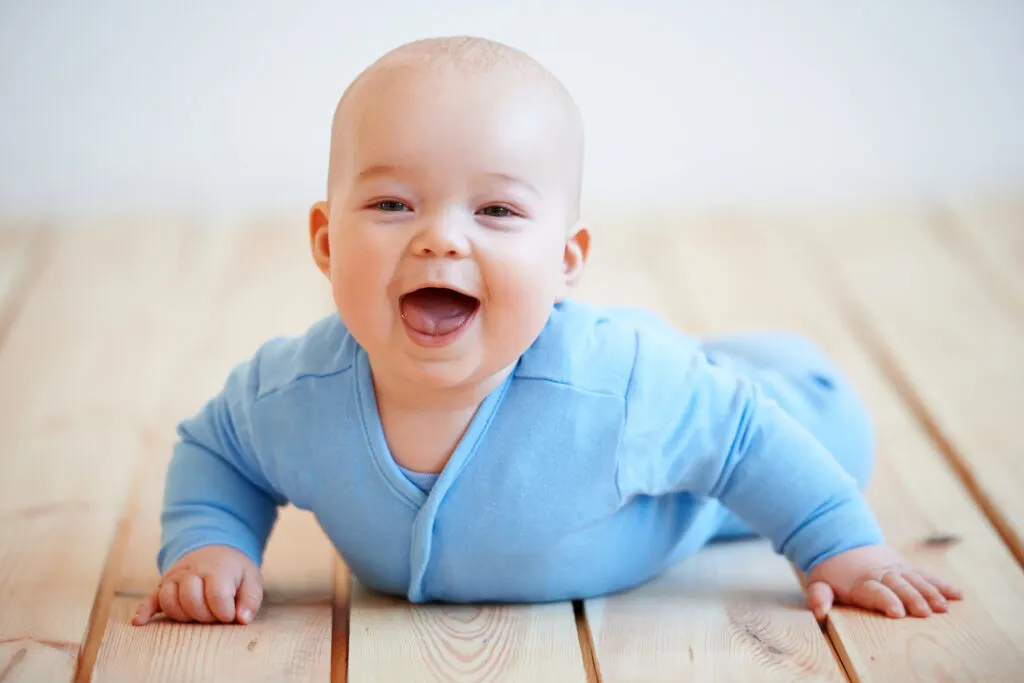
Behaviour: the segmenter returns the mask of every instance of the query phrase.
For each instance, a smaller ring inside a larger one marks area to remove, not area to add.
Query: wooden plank
[[[763,542],[716,544],[681,562],[663,576],[628,593],[586,601],[586,610],[603,683],[701,681],[847,681],[807,607],[799,585],[789,565]]]
[[[1024,670],[1024,575],[950,467],[933,445],[864,347],[856,343],[857,332],[845,323],[816,268],[828,269],[818,253],[801,251],[807,243],[806,231],[739,220],[723,220],[704,229],[675,231],[676,258],[687,263],[675,284],[692,293],[711,331],[757,328],[787,329],[810,336],[844,368],[867,401],[876,423],[880,460],[868,491],[869,500],[879,517],[889,541],[912,563],[949,579],[966,591],[966,601],[952,604],[950,613],[926,619],[891,620],[856,610],[839,609],[829,618],[829,630],[853,680],[882,682],[912,680],[975,681],[1012,681]],[[893,246],[889,239],[860,247],[859,254],[889,253]],[[885,274],[874,270],[880,290],[892,292],[897,286],[884,283]]]
[[[626,593],[586,601],[585,606],[602,683],[650,682],[688,680],[753,681],[842,681],[846,679],[804,600],[799,583],[785,560],[774,554],[766,543],[744,543],[716,546],[687,559],[656,580]],[[665,242],[642,248],[652,237],[633,228],[618,230],[612,227],[596,233],[592,257],[578,297],[595,302],[641,306],[661,314],[692,333],[697,317],[698,296],[682,292],[682,274],[690,268],[690,256],[677,265],[657,253],[666,248]]]
[[[175,425],[220,389],[231,367],[250,356],[260,343],[273,336],[298,333],[331,310],[328,284],[313,265],[301,231],[259,226],[243,230],[229,228],[219,234],[219,260],[208,271],[208,277],[193,291],[180,291],[177,296],[203,308],[191,343],[175,358],[179,380],[165,398],[149,428],[150,440],[139,476],[139,493],[118,585],[119,593],[95,669],[96,681],[223,681],[259,678],[287,681],[325,681],[329,680],[335,552],[310,513],[285,507],[268,545],[264,566],[265,594],[264,609],[253,624],[222,626],[180,625],[165,621],[140,628],[128,624],[139,601],[160,579],[154,562],[159,545],[159,515],[166,466],[172,450]]]
[[[182,233],[175,225],[146,221],[146,230],[129,221],[64,230],[43,256],[47,263],[0,350],[0,431],[5,437],[0,473],[0,663],[6,681],[71,681],[86,634],[95,597],[139,446],[139,424],[172,377],[162,360],[176,348],[177,312],[153,305],[191,275],[190,261],[181,257]]]
[[[331,632],[331,610],[320,604],[268,604],[255,622],[246,626],[233,625],[161,624],[157,628],[131,626],[130,621],[136,609],[136,600],[120,597],[115,601],[94,679],[97,683],[112,681],[145,681],[155,683],[189,681],[246,682],[256,680],[281,681],[329,681],[329,655]]]
[[[992,289],[994,296],[1007,300],[1007,304],[1018,314],[1024,315],[1024,194],[997,200],[981,200],[956,202],[927,223],[934,233],[975,265],[977,274]]]
[[[823,242],[837,256],[837,272],[863,327],[892,366],[893,376],[944,444],[969,487],[976,491],[985,511],[1013,549],[1019,561],[1024,562],[1024,499],[1019,490],[1024,477],[1024,454],[1016,428],[1024,398],[1024,316],[1013,315],[978,279],[973,269],[962,260],[957,250],[931,236],[928,212],[909,210],[898,213],[842,220],[830,219],[814,223]]]
[[[571,605],[566,603],[531,605],[412,605],[406,601],[372,593],[353,580],[348,679],[351,683],[430,682],[463,681],[561,683],[583,682],[587,680]]]

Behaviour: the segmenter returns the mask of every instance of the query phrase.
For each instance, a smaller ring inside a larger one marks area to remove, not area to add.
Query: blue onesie
[[[651,314],[632,309],[602,308],[569,301],[555,305],[544,329],[503,384],[486,397],[439,478],[419,477],[400,468],[390,455],[378,415],[367,357],[336,314],[317,322],[299,337],[271,340],[231,372],[222,391],[182,425],[167,476],[158,564],[162,573],[185,554],[207,544],[233,545],[259,564],[279,506],[289,503],[312,512],[355,576],[368,588],[422,602],[541,602],[590,597],[626,589],[651,578],[714,539],[759,534],[804,572],[837,552],[883,541],[881,531],[861,492],[873,465],[873,434],[865,408],[847,380],[819,350],[800,337],[778,334],[752,334],[702,340],[683,334]]]

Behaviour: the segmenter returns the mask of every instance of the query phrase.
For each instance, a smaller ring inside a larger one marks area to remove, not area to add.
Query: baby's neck
[[[486,397],[501,385],[513,369],[512,365],[486,378],[452,387],[439,388],[426,386],[377,368],[371,363],[371,372],[378,403],[383,402],[392,408],[407,411],[417,411],[436,412],[459,411],[471,408],[475,410]]]
[[[388,447],[395,461],[402,466],[419,472],[439,472],[445,465],[467,429],[483,400],[503,382],[511,371],[511,367],[483,380],[462,386],[442,389],[426,388],[382,372],[373,372],[373,378],[378,410]]]

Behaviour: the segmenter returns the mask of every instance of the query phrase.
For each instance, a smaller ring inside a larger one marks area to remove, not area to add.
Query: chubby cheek
[[[372,347],[375,342],[388,334],[390,312],[386,296],[388,273],[387,264],[371,249],[343,248],[332,254],[331,271],[331,281],[333,297],[340,316],[360,344]]]
[[[550,314],[557,292],[557,264],[522,261],[509,267],[495,269],[487,279],[490,298],[485,323],[485,332],[491,343],[503,350],[503,356],[513,357],[526,350],[543,328]]]

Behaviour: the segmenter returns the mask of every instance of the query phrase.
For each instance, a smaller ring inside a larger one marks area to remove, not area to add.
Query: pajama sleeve
[[[771,542],[774,548],[805,573],[829,557],[849,549],[884,542],[880,526],[853,479],[810,432],[747,379],[710,363],[699,347],[685,348],[683,343],[640,337],[628,392],[625,428],[616,481],[623,496],[684,493],[717,499]]]
[[[260,565],[265,544],[277,518],[277,508],[287,502],[268,479],[261,465],[253,418],[258,388],[258,354],[253,359],[236,367],[230,374],[222,391],[211,400],[194,416],[181,423],[167,474],[161,518],[162,531],[161,546],[157,559],[160,572],[164,573],[176,561],[184,555],[203,546],[224,545],[236,548]]]

